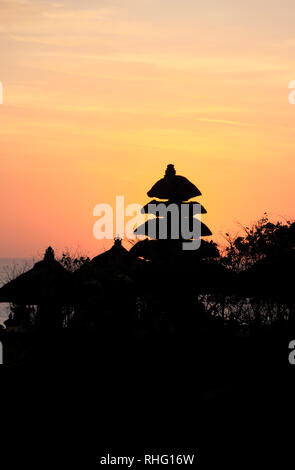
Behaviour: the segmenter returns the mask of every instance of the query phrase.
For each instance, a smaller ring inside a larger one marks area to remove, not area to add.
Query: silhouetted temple
[[[137,228],[134,233],[138,235],[147,235],[149,238],[157,240],[163,239],[161,229],[161,223],[165,228],[164,239],[179,241],[188,240],[199,239],[200,237],[212,235],[210,229],[196,217],[199,214],[204,214],[208,211],[198,202],[188,200],[201,195],[201,193],[197,187],[186,178],[177,174],[173,164],[168,164],[164,177],[154,184],[147,194],[150,197],[157,198],[148,203],[143,207],[142,212],[146,214],[152,214],[156,217],[148,220]],[[175,233],[175,224],[172,228],[172,214],[170,209],[174,206],[178,211],[178,226]],[[140,241],[137,245],[137,251],[147,244]],[[183,233],[183,225],[186,225],[186,232],[191,235],[185,237]]]
[[[54,301],[55,302],[62,300],[69,294],[69,290],[71,286],[71,275],[55,258],[54,252],[52,248],[48,247],[42,260],[34,264],[33,268],[20,275],[3,286],[0,290],[0,302],[9,302],[28,305],[46,303]]]

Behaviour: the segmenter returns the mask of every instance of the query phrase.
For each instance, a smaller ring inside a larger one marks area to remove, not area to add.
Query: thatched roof
[[[197,202],[191,201],[189,202],[179,202],[175,203],[179,206],[182,204],[185,204],[189,206],[191,215],[201,214],[205,214],[208,212],[207,211],[204,207],[204,206]],[[141,212],[144,213],[148,214],[149,213],[153,213],[151,210],[151,205],[155,205],[162,204],[166,207],[168,207],[171,203],[171,201],[161,201],[154,199],[148,203],[142,208]]]
[[[122,239],[116,238],[112,247],[108,250],[100,254],[95,257],[90,261],[89,266],[99,266],[103,267],[110,266],[118,264],[125,263],[128,257],[128,251],[122,245]]]
[[[149,220],[142,224],[133,231],[137,235],[144,235],[148,236],[152,238],[160,238],[160,224],[163,219],[159,218],[155,218]],[[194,220],[201,225],[200,230],[201,236],[210,236],[213,234],[212,233],[208,227],[202,222],[197,219]],[[168,238],[170,238],[169,233],[169,222],[168,225],[167,229],[168,233]],[[181,234],[180,237],[181,239]]]
[[[154,240],[146,239],[137,242],[129,251],[130,255],[136,258],[141,257],[150,260],[159,259],[166,255],[170,250],[173,252],[177,249],[180,249],[180,244],[173,240],[173,244],[167,245],[166,240]]]
[[[164,178],[161,179],[156,183],[153,186],[148,192],[147,195],[150,197],[156,197],[160,199],[166,199],[180,201],[185,201],[193,197],[199,196],[201,193],[197,187],[186,178],[182,176],[176,174],[174,167],[171,163],[167,167]]]
[[[60,263],[55,260],[53,251],[51,247],[46,250],[43,261],[36,262],[33,268],[4,285],[0,290],[0,302],[11,302],[23,304],[38,304],[44,302],[56,302],[63,301],[67,296],[69,288],[71,284],[72,276]]]
[[[209,243],[202,241],[199,249],[190,251],[183,250],[182,242],[178,240],[154,240],[146,239],[136,243],[130,250],[130,254],[135,258],[142,258],[146,261],[151,261],[152,263],[146,265],[151,272],[159,266],[161,266],[161,270],[167,271],[168,276],[175,275],[175,270],[178,272],[177,277],[181,271],[181,270],[186,273],[185,275],[193,276],[200,271],[199,267],[202,259],[212,259],[217,256],[218,253],[213,248],[208,250]],[[157,264],[153,267],[153,262]]]
[[[91,281],[98,281],[102,283],[114,280],[119,280],[123,281],[127,279],[129,271],[131,258],[128,251],[122,245],[122,241],[119,239],[115,239],[114,244],[110,249],[94,257],[91,261],[86,263],[79,269],[75,272],[75,277],[78,281],[82,285]]]

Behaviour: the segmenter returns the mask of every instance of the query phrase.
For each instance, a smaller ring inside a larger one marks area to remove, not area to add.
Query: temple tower
[[[146,214],[152,214],[156,217],[148,220],[137,228],[134,233],[138,235],[146,235],[152,239],[159,240],[164,238],[162,227],[166,226],[166,239],[181,242],[188,240],[200,239],[200,237],[212,235],[210,229],[202,222],[198,219],[198,214],[204,214],[208,211],[198,202],[189,200],[202,194],[197,187],[186,178],[177,174],[173,164],[168,164],[164,177],[155,183],[147,193],[150,198],[158,198],[152,200],[143,207],[142,212]],[[173,211],[168,208],[177,208],[179,226],[175,229],[175,225],[172,224]],[[186,226],[186,234],[189,231],[194,234],[190,237],[184,237],[184,226]]]

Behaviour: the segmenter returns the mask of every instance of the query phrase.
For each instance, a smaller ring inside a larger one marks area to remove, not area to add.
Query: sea
[[[2,286],[10,280],[15,278],[18,275],[28,270],[32,267],[34,263],[34,259],[18,258],[0,258],[0,287]],[[2,324],[8,317],[10,309],[10,305],[7,303],[0,303],[0,324]]]

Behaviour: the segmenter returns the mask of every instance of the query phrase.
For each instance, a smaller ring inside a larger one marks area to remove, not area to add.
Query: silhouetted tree
[[[283,256],[294,253],[295,243],[295,223],[288,221],[284,224],[281,222],[271,223],[266,212],[263,217],[250,227],[243,227],[244,236],[231,237],[227,232],[226,238],[228,245],[226,248],[226,253],[223,259],[223,263],[230,268],[236,271],[240,271],[245,270],[260,260],[266,257]]]
[[[67,250],[62,253],[62,257],[58,260],[68,271],[73,272],[77,270],[82,266],[89,262],[90,262],[90,258],[81,254],[77,253],[72,253],[68,250]]]

